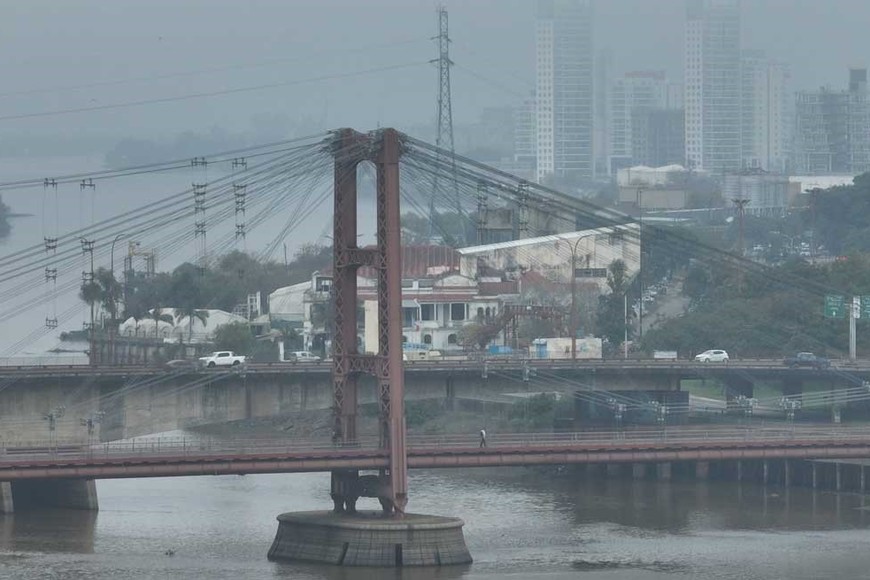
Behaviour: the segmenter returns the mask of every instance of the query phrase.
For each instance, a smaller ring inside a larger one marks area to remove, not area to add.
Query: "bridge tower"
[[[394,128],[363,134],[344,128],[335,133],[332,143],[334,165],[333,290],[334,305],[333,380],[334,444],[352,447],[357,441],[358,377],[365,373],[375,376],[378,385],[380,446],[386,451],[386,468],[374,476],[360,476],[358,470],[334,470],[331,475],[332,512],[285,513],[278,516],[279,527],[269,553],[269,559],[306,560],[344,566],[439,566],[472,562],[461,531],[464,524],[460,518],[407,513],[407,464],[401,329],[401,274],[399,162],[402,143]],[[357,270],[364,265],[377,271],[378,321],[378,352],[373,355],[359,353],[356,334]],[[364,161],[374,162],[376,173],[376,217],[377,241],[374,247],[357,247],[357,168]],[[386,516],[360,513],[353,517],[359,497],[377,497]]]
[[[367,373],[375,377],[378,384],[380,445],[389,451],[389,469],[374,481],[369,478],[361,479],[356,471],[333,471],[331,481],[331,494],[336,512],[354,512],[357,499],[362,496],[378,498],[385,512],[402,516],[407,500],[407,476],[404,411],[404,383],[401,334],[401,279],[399,163],[400,141],[395,129],[384,129],[371,134],[361,134],[350,129],[340,129],[333,140],[334,176],[333,293],[335,304],[333,348],[334,418],[334,440],[344,446],[356,442],[357,382],[360,374]],[[378,318],[378,353],[374,355],[359,354],[357,343],[357,269],[362,266],[372,266],[377,272]],[[373,161],[376,169],[377,242],[374,248],[358,248],[357,243],[357,166],[365,160]]]

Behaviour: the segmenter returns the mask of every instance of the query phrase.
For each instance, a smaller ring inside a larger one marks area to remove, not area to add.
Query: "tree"
[[[614,260],[608,267],[607,283],[610,289],[610,293],[599,298],[599,304],[597,320],[598,333],[609,341],[611,345],[621,344],[625,337],[632,338],[633,330],[626,319],[625,304],[625,297],[628,285],[627,271],[626,264],[621,260]]]
[[[99,306],[108,314],[110,327],[117,323],[118,309],[118,303],[121,293],[121,285],[114,277],[113,273],[109,270],[105,268],[99,268],[94,274],[92,281],[83,283],[80,290],[80,298],[92,307]]]
[[[472,347],[484,350],[489,343],[497,337],[501,329],[497,325],[490,322],[475,322],[465,325],[459,330],[458,337],[459,343],[466,348]]]
[[[230,350],[237,354],[250,354],[254,347],[255,342],[249,324],[242,322],[232,323],[221,325],[216,328],[214,340],[216,349],[221,350]]]
[[[198,319],[205,326],[209,317],[209,313],[207,310],[197,309],[196,307],[186,306],[188,307],[176,308],[174,311],[175,318],[178,323],[187,316],[189,329],[188,343],[192,342],[193,323],[194,319]]]
[[[170,324],[174,325],[174,319],[172,315],[167,313],[163,313],[161,306],[155,306],[150,312],[150,318],[154,321],[155,331],[155,338],[157,338],[159,334],[159,322],[166,322]]]

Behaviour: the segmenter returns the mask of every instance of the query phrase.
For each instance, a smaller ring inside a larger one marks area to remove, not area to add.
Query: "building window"
[[[403,344],[408,342],[407,336],[403,335],[402,338],[402,342]]]
[[[453,345],[457,344],[457,334],[454,333],[449,335],[447,340],[448,344]]]
[[[483,320],[485,316],[483,307],[478,307],[477,310],[477,320],[481,321]]]
[[[464,321],[466,318],[466,309],[467,305],[464,303],[452,303],[450,306],[451,321]]]
[[[421,304],[420,311],[421,321],[432,321],[436,320],[436,313],[434,304]]]
[[[432,335],[430,334],[425,334],[423,337],[423,343],[429,345],[433,344],[432,343]]]

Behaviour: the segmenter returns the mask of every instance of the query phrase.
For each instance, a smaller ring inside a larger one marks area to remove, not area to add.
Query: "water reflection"
[[[716,482],[694,483],[555,477],[551,473],[516,470],[413,471],[411,475],[412,511],[462,517],[474,564],[468,567],[436,569],[361,569],[269,562],[265,556],[277,528],[278,513],[328,507],[328,474],[265,475],[99,481],[100,514],[62,510],[16,514],[0,518],[0,576],[29,579],[51,576],[73,579],[156,578],[290,578],[306,580],[438,580],[494,578],[509,575],[550,580],[616,578],[652,579],[679,576],[725,580],[750,577],[759,579],[864,578],[870,562],[866,549],[867,506],[863,496]],[[360,509],[377,509],[373,500]]]
[[[89,554],[94,552],[95,535],[98,512],[74,510],[46,509],[12,514],[0,515],[0,547],[3,551],[22,552],[44,551],[49,545],[52,552]]]

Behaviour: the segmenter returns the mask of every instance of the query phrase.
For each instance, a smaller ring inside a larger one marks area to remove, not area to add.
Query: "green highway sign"
[[[860,297],[861,303],[860,314],[860,318],[865,319],[870,319],[870,295],[865,295]]]
[[[844,297],[840,295],[826,295],[825,298],[824,317],[829,318],[844,318],[846,315],[846,306]]]

